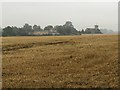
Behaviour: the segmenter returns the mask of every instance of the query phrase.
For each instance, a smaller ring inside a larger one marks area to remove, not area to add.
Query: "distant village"
[[[4,28],[3,28],[2,32],[2,36],[52,36],[67,35],[74,35],[89,34],[103,34],[99,28],[99,27],[98,25],[94,25],[93,28],[88,28],[80,30],[76,30],[73,25],[72,22],[68,21],[63,25],[58,25],[54,26],[50,25],[46,26],[43,30],[40,26],[36,25],[32,26],[28,24],[25,24],[23,27],[19,28],[15,26],[8,26]]]

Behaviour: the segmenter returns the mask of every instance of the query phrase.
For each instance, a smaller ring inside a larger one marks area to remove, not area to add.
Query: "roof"
[[[88,29],[96,29],[94,28],[85,28]]]

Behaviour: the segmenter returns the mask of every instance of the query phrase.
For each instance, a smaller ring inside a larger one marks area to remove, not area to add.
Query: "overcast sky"
[[[4,27],[9,25],[12,26],[22,27],[25,23],[32,25],[36,24],[41,26],[43,28],[47,25],[54,25],[52,26],[58,25],[62,25],[67,21],[71,21],[76,29],[79,30],[84,29],[88,27],[94,27],[95,24],[99,24],[99,28],[106,28],[111,29],[115,31],[117,31],[118,25],[118,9],[117,2],[73,2],[47,2],[29,3],[31,2],[17,3],[10,2],[8,3],[3,3],[2,6],[2,26]]]

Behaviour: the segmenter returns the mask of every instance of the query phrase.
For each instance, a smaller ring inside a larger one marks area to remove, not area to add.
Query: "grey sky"
[[[79,30],[84,29],[88,27],[94,27],[95,24],[98,24],[100,28],[106,28],[111,29],[115,31],[117,31],[118,25],[118,11],[117,2],[73,2],[75,3],[67,2],[45,2],[29,3],[31,2],[17,3],[10,2],[8,3],[3,3],[2,6],[2,26],[4,27],[9,25],[11,26],[15,26],[20,27],[24,25],[26,23],[33,25],[35,24],[39,25],[43,28],[47,25],[62,25],[67,21],[72,21],[73,24],[76,29]]]
[[[0,2],[0,28],[2,25],[2,4]]]

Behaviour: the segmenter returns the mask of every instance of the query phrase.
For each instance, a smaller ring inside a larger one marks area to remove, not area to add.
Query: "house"
[[[98,25],[94,25],[96,26],[93,28],[86,28],[84,33],[87,34],[102,34],[102,33],[98,27]]]
[[[32,35],[48,35],[50,33],[46,31],[36,31],[32,33],[34,34]]]
[[[45,30],[41,31],[37,31],[33,32],[33,35],[53,35],[51,36],[59,35],[59,33],[57,31],[53,30]]]

